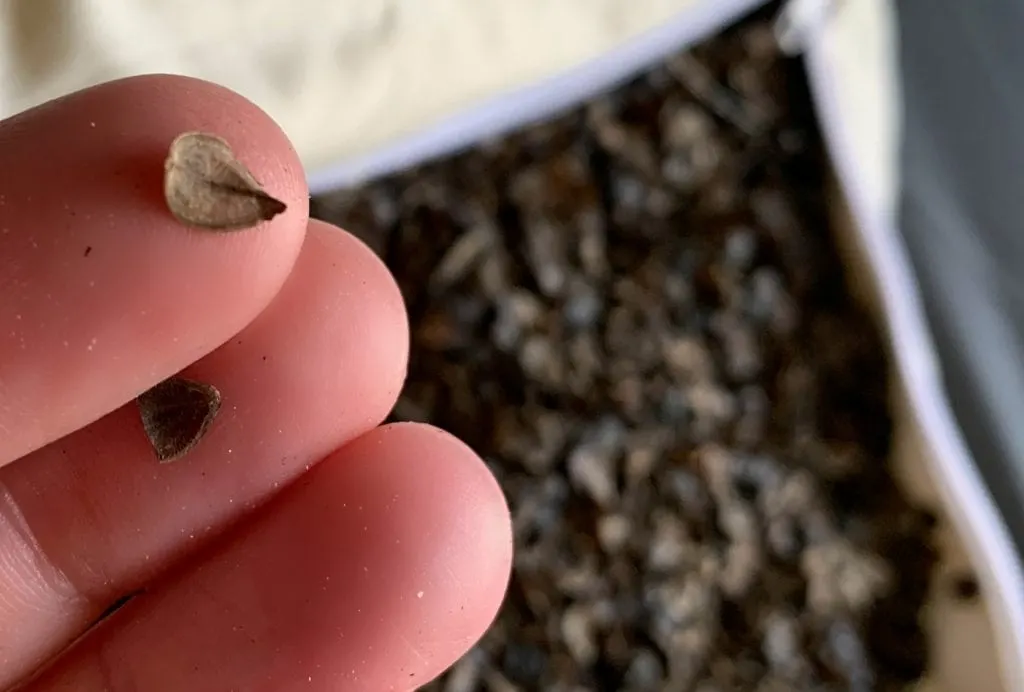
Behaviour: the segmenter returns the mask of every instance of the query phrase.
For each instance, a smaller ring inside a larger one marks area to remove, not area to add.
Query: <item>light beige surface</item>
[[[287,0],[0,0],[0,118],[79,88],[118,77],[149,72],[181,73],[221,83],[248,97],[270,113],[290,135],[307,167],[315,168],[368,151],[483,98],[578,65],[638,35],[700,0]]]
[[[1004,692],[995,653],[995,640],[982,599],[971,603],[962,603],[953,598],[950,591],[950,580],[956,575],[973,573],[961,537],[957,535],[947,514],[940,511],[938,542],[942,558],[934,579],[932,596],[925,620],[930,636],[930,654],[933,670],[917,688],[919,692]],[[911,497],[930,507],[941,507],[933,480],[929,473],[929,456],[932,452],[927,445],[898,385],[893,391],[897,430],[894,448],[894,460],[903,486]]]
[[[894,207],[898,193],[898,169],[900,113],[900,96],[899,71],[896,64],[898,48],[896,18],[892,0],[858,0],[851,2],[833,1],[830,19],[822,25],[819,42],[832,64],[835,76],[830,86],[843,106],[845,118],[853,125],[849,132],[865,189],[865,195],[872,205],[871,213],[884,213]]]

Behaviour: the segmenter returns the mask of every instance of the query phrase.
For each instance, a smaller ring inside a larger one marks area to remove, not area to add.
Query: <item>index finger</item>
[[[99,418],[227,341],[260,313],[281,287],[300,250],[308,217],[308,194],[300,162],[290,143],[271,118],[241,96],[210,83],[178,76],[156,75],[125,79],[93,87],[0,122],[0,466]],[[194,129],[222,136],[267,191],[288,205],[286,212],[252,229],[227,234],[186,228],[171,215],[163,198],[163,164],[175,136]]]

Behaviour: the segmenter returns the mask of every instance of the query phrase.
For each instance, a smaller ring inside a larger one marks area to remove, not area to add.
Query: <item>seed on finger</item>
[[[221,395],[215,386],[175,376],[160,383],[138,396],[136,400],[140,412],[144,430],[161,463],[168,463],[182,457],[200,442],[218,413],[221,403]]]
[[[189,225],[217,231],[229,231],[250,228],[263,221],[270,220],[287,209],[284,203],[266,193],[248,169],[237,160],[230,146],[222,139],[214,135],[198,132],[189,132],[178,136],[172,143],[165,163],[164,194],[169,209],[178,220]]]

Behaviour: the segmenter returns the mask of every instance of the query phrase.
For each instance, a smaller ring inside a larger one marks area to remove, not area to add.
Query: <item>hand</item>
[[[351,235],[308,218],[304,171],[285,137],[268,117],[237,95],[212,85],[180,77],[150,76],[101,85],[0,123],[0,554],[0,690],[23,683],[29,691],[164,691],[411,690],[435,677],[473,645],[490,623],[504,594],[512,558],[509,516],[500,490],[482,462],[458,440],[424,425],[379,426],[396,400],[405,375],[409,331],[400,294],[384,265]],[[193,129],[223,136],[270,193],[286,201],[290,209],[259,229],[223,234],[191,230],[174,221],[162,199],[163,161],[172,138]],[[186,457],[160,466],[144,436],[133,396],[184,368],[184,374],[219,387],[224,403],[211,431]],[[137,595],[97,627],[89,629],[116,600]]]

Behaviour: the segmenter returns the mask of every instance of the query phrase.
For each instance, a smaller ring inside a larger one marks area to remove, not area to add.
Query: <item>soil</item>
[[[920,677],[927,667],[926,642],[919,620],[934,561],[934,515],[905,501],[889,473],[890,421],[886,351],[875,326],[850,297],[830,232],[825,191],[828,168],[799,63],[779,55],[768,21],[771,7],[575,112],[444,160],[313,201],[313,213],[360,236],[383,257],[404,290],[414,337],[408,381],[394,419],[429,421],[461,437],[486,457],[514,511],[515,570],[504,608],[485,639],[429,690],[467,692],[622,690],[679,692],[895,690]]]

